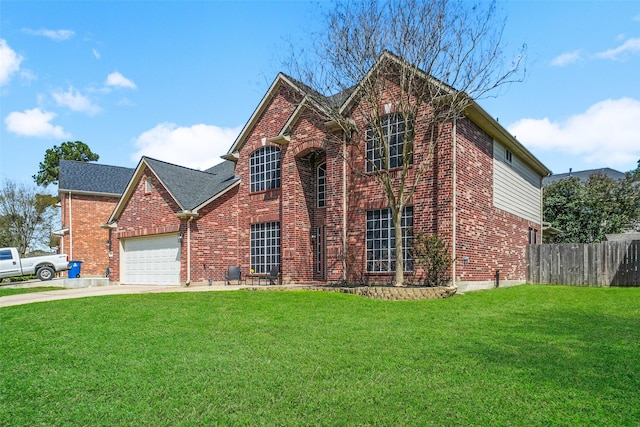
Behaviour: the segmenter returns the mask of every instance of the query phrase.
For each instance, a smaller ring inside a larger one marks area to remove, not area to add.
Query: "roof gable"
[[[257,123],[262,114],[266,111],[268,107],[280,88],[284,85],[289,87],[303,96],[307,96],[309,88],[292,78],[282,73],[279,73],[248,121],[243,128],[227,153],[223,158],[234,161],[237,160],[237,153],[240,149],[251,132]],[[286,124],[290,122],[287,120],[282,128],[277,135],[281,135],[286,128]],[[300,110],[300,105],[292,114],[297,114]]]
[[[126,187],[134,172],[135,169],[87,162],[65,160],[61,160],[60,165],[59,174],[58,191],[88,193],[119,196],[125,191]]]
[[[156,175],[162,185],[169,193],[174,200],[183,211],[196,211],[207,204],[239,182],[240,178],[234,175],[235,169],[234,163],[228,160],[205,171],[196,170],[146,157],[142,158],[129,182],[125,191],[109,219],[109,223],[116,221],[135,192],[136,186],[147,167]]]

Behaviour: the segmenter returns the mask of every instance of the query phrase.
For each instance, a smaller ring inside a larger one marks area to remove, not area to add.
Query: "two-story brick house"
[[[394,262],[392,256],[395,243],[387,200],[367,168],[363,150],[335,142],[335,129],[314,102],[315,93],[287,75],[278,75],[225,157],[226,162],[207,171],[197,171],[143,158],[110,218],[113,280],[122,283],[173,283],[222,281],[228,266],[240,265],[245,275],[251,271],[263,273],[278,264],[284,283],[325,283],[360,280],[389,283],[393,276]],[[551,172],[476,103],[471,103],[461,117],[443,124],[427,169],[417,185],[416,193],[403,212],[403,226],[415,233],[436,233],[450,244],[455,261],[451,273],[454,284],[467,289],[492,284],[499,269],[502,282],[524,282],[526,245],[541,231],[541,179]],[[390,134],[401,144],[406,125],[391,103],[383,114]],[[344,98],[346,112],[363,107],[354,96]],[[424,126],[418,121],[412,124],[416,142],[423,141]],[[416,159],[427,158],[426,148],[416,143],[412,154]],[[161,266],[170,270],[166,281],[153,274]],[[353,124],[361,129],[368,127],[354,113]],[[408,277],[415,268],[407,250]],[[189,204],[180,199],[193,192],[198,194]]]

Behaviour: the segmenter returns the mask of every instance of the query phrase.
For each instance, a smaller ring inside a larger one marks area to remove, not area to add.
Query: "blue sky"
[[[193,168],[207,168],[220,161],[276,76],[292,42],[299,49],[309,41],[308,34],[321,26],[318,2],[286,1],[198,2],[106,1],[0,1],[0,178],[31,184],[46,150],[65,141],[83,140],[100,156],[99,163],[134,167],[142,154]],[[604,167],[627,171],[635,168],[640,155],[640,1],[511,1],[499,3],[507,18],[504,40],[510,52],[527,43],[527,78],[500,91],[497,97],[480,100],[480,104],[555,173]]]

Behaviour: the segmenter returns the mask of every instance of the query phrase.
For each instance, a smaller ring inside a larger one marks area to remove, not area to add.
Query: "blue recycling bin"
[[[83,262],[81,261],[70,261],[70,263],[69,263],[71,267],[68,271],[68,278],[79,278],[81,274],[81,266]]]

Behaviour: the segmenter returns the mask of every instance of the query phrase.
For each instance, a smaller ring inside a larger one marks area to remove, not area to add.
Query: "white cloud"
[[[72,38],[75,34],[75,32],[71,30],[52,30],[44,29],[35,30],[26,28],[22,31],[30,35],[43,36],[49,38],[56,41],[63,41]]]
[[[620,60],[622,55],[629,54],[640,54],[640,38],[631,38],[626,41],[621,45],[615,48],[611,49],[601,52],[595,54],[595,57],[603,59]]]
[[[637,125],[640,121],[640,101],[628,97],[614,100],[610,99],[597,103],[584,112],[573,116],[563,121],[553,121],[548,118],[540,119],[522,119],[508,126],[509,131],[514,135],[528,148],[542,150],[549,152],[557,152],[559,156],[568,154],[579,157],[584,161],[599,167],[612,167],[628,165],[630,158],[635,162],[640,156],[640,134],[637,130]]]
[[[0,86],[7,85],[12,75],[18,71],[23,58],[12,49],[11,48],[4,39],[0,39]]]
[[[71,87],[65,92],[54,92],[52,95],[58,105],[66,107],[73,111],[86,113],[91,115],[99,113],[101,108],[92,103],[88,98],[72,87]]]
[[[190,127],[179,127],[175,124],[164,122],[143,133],[134,141],[138,151],[132,155],[132,160],[137,161],[143,155],[194,169],[208,169],[221,161],[220,156],[225,155],[242,128],[221,128],[213,125],[197,124]]]
[[[128,79],[118,72],[113,72],[107,76],[107,80],[105,81],[105,85],[108,86],[126,88],[132,89],[136,89],[137,87],[134,82]]]
[[[578,61],[582,58],[582,50],[577,50],[572,52],[564,53],[558,56],[551,61],[551,65],[560,67],[572,64]]]
[[[56,126],[50,123],[57,115],[52,112],[43,111],[38,108],[34,108],[23,112],[11,112],[5,119],[5,123],[8,131],[22,136],[45,137],[51,137],[61,139],[69,136],[61,126]]]
[[[92,48],[92,53],[96,59],[100,59],[101,57],[101,55],[99,51],[98,51],[94,48],[93,50]]]

